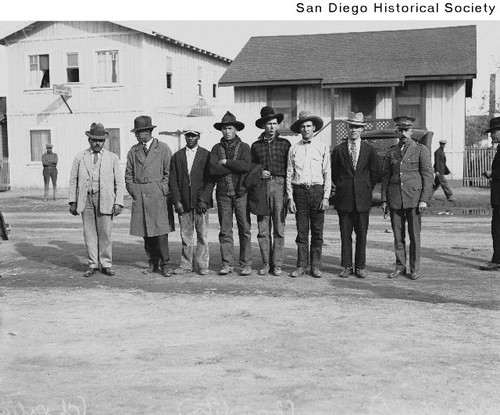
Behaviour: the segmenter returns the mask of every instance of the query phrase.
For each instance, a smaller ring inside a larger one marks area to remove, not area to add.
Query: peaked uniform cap
[[[397,127],[402,127],[411,128],[414,126],[415,118],[408,116],[398,116],[393,119],[396,124]]]
[[[265,106],[261,109],[260,113],[261,117],[255,121],[255,123],[256,127],[260,128],[264,128],[264,125],[269,121],[273,119],[277,119],[277,123],[279,124],[283,121],[284,117],[284,114],[280,113],[275,113],[274,109],[270,106]]]
[[[316,131],[318,131],[322,129],[324,123],[322,119],[320,117],[311,115],[311,113],[307,111],[301,111],[299,114],[298,118],[290,127],[291,132],[300,133],[300,126],[304,123],[308,121],[312,121],[315,125],[316,127]]]
[[[105,130],[103,125],[100,123],[92,123],[90,128],[88,132],[87,130],[85,133],[89,138],[100,140],[104,140],[108,137],[109,133]]]
[[[217,130],[221,131],[224,126],[234,126],[237,131],[240,131],[244,129],[245,125],[241,122],[236,120],[236,118],[231,112],[227,111],[220,122],[214,124],[214,128]]]

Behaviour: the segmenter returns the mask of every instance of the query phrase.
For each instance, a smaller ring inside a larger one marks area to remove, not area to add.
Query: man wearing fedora
[[[271,270],[276,277],[282,273],[283,254],[285,230],[286,204],[286,173],[288,152],[291,145],[288,140],[280,136],[277,128],[285,116],[281,113],[276,113],[272,107],[264,106],[261,110],[259,119],[255,121],[256,127],[265,130],[251,146],[252,162],[263,166],[262,179],[266,181],[266,196],[270,214],[257,216],[258,224],[258,241],[264,266],[258,271],[259,275],[266,275]]]
[[[298,250],[297,267],[289,276],[298,277],[304,274],[310,265],[312,277],[318,278],[322,277],[321,264],[323,241],[323,230],[325,210],[329,209],[329,198],[331,191],[331,174],[329,146],[314,138],[314,132],[320,130],[323,126],[323,121],[320,117],[311,115],[308,111],[301,111],[297,120],[290,127],[291,131],[302,135],[302,139],[290,147],[288,155],[286,185],[289,202],[289,211],[295,214],[296,219],[297,233],[296,241]],[[309,245],[309,231],[311,235]]]
[[[41,160],[43,167],[44,191],[44,196],[43,201],[46,202],[49,196],[49,187],[50,181],[52,181],[53,191],[53,200],[56,200],[57,190],[57,175],[58,173],[57,168],[58,158],[57,154],[53,152],[53,145],[50,143],[46,143],[46,152],[42,156]]]
[[[193,128],[186,128],[183,133],[187,145],[175,153],[172,158],[170,172],[170,182],[171,198],[176,212],[179,216],[180,230],[182,243],[181,264],[179,268],[175,270],[173,274],[182,274],[192,271],[194,263],[198,266],[200,275],[207,275],[209,266],[208,227],[208,209],[213,207],[212,194],[214,184],[209,172],[210,162],[210,152],[198,145],[201,133]],[[193,243],[194,229],[196,233],[196,248],[193,256]]]
[[[422,215],[432,194],[433,176],[429,149],[411,139],[415,118],[407,116],[397,116],[394,120],[399,138],[399,142],[395,145],[390,147],[384,159],[381,189],[381,207],[385,215],[389,210],[394,238],[394,245],[396,260],[396,269],[388,274],[388,279],[406,275],[406,263],[407,259],[405,241],[406,227],[407,225],[410,242],[409,249],[410,280],[415,280],[419,278],[420,259],[420,244],[421,222]]]
[[[249,145],[243,142],[236,133],[244,129],[244,124],[236,119],[232,113],[227,111],[220,122],[214,124],[215,129],[222,132],[223,138],[212,148],[210,158],[210,173],[216,182],[216,196],[220,228],[219,241],[222,260],[222,267],[218,274],[225,275],[233,272],[233,252],[234,248],[233,235],[233,214],[235,215],[238,229],[240,248],[239,263],[242,268],[241,275],[250,275],[252,262],[250,213],[247,206],[247,194],[242,185],[246,174],[251,170],[251,153]]]
[[[171,151],[167,144],[160,141],[152,136],[152,131],[156,126],[152,124],[151,116],[141,115],[134,120],[134,128],[131,130],[135,135],[139,143],[131,147],[128,153],[125,177],[126,188],[133,200],[132,205],[130,229],[130,234],[143,237],[145,250],[148,257],[149,266],[143,273],[151,273],[160,271],[163,276],[170,277],[170,272],[168,268],[170,257],[168,242],[168,233],[174,230],[174,221],[172,208],[168,201],[170,166],[172,155]]]
[[[490,120],[489,128],[484,132],[490,134],[492,145],[496,145],[497,149],[492,163],[491,170],[483,172],[483,176],[490,180],[490,200],[492,208],[491,234],[493,243],[493,254],[491,260],[485,264],[480,266],[480,270],[493,270],[500,269],[500,155],[499,151],[500,135],[500,117],[495,117]]]
[[[84,240],[87,248],[89,268],[83,275],[90,278],[100,267],[101,272],[107,275],[114,275],[112,268],[112,218],[121,214],[123,207],[124,183],[118,155],[104,149],[104,144],[108,134],[101,123],[92,123],[90,130],[85,132],[91,147],[76,155],[71,169],[69,185],[69,210],[72,215],[82,214],[84,233]]]
[[[377,183],[378,165],[378,159],[376,150],[371,144],[361,140],[361,134],[366,126],[363,113],[357,113],[351,112],[346,122],[348,126],[348,139],[334,148],[331,158],[332,180],[335,186],[334,205],[338,213],[341,238],[341,264],[344,269],[339,276],[345,278],[354,275],[359,278],[365,278],[367,232],[369,224],[369,213],[371,208],[373,196],[373,189]],[[353,268],[352,247],[352,234],[354,230],[356,237],[356,247]]]
[[[440,185],[441,186],[445,194],[447,201],[453,202],[453,193],[449,186],[445,175],[449,175],[450,171],[446,164],[446,156],[444,150],[447,140],[440,140],[439,143],[440,147],[434,152],[434,169],[435,177],[433,187],[433,195]]]

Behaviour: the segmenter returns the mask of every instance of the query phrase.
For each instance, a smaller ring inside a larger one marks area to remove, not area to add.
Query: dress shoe
[[[187,269],[180,267],[176,269],[172,272],[176,275],[182,275],[190,272],[192,271]]]
[[[339,277],[343,278],[347,278],[351,275],[353,275],[353,268],[351,267],[346,267],[339,275]]]
[[[233,272],[234,268],[228,265],[225,265],[220,269],[219,274],[220,275],[227,275]]]
[[[147,269],[143,270],[143,274],[156,273],[158,269],[158,265],[150,263]]]
[[[406,275],[406,271],[404,270],[397,269],[391,272],[392,273],[387,274],[387,278],[392,279],[396,278],[400,276],[404,276]]]
[[[270,266],[268,264],[264,264],[264,266],[258,271],[258,275],[267,275],[269,272]]]
[[[209,272],[210,271],[206,268],[203,268],[199,270],[199,275],[207,275]]]
[[[251,275],[252,271],[250,266],[244,266],[240,274],[242,276],[246,276]]]
[[[491,262],[489,262],[485,264],[480,266],[479,268],[482,270],[495,270],[500,268],[500,264],[498,263],[494,263],[490,261]]]
[[[413,280],[418,280],[416,279],[420,278],[420,276],[417,272],[413,271],[412,271],[410,275],[410,279]]]
[[[93,268],[91,267],[82,275],[85,277],[91,277],[97,270],[97,268]]]
[[[359,278],[363,279],[366,278],[367,274],[365,270],[366,269],[361,268],[357,268],[359,269],[356,269],[356,277]]]
[[[111,276],[115,275],[115,273],[112,269],[111,267],[103,267],[101,271],[102,273],[106,275]]]
[[[273,270],[273,275],[275,276],[279,276],[283,273],[282,272],[281,266],[275,266]]]
[[[161,274],[165,277],[171,277],[171,273],[167,265],[164,265],[160,267],[161,271]]]
[[[306,272],[306,268],[304,267],[298,267],[289,275],[294,278],[298,277],[302,275]]]
[[[321,278],[322,276],[322,271],[317,267],[313,267],[311,273],[312,277],[317,278]]]

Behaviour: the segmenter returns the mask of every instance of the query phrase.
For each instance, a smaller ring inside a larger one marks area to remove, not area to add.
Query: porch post
[[[334,107],[334,102],[335,88],[331,88],[331,149],[332,149],[336,146],[337,142],[336,131],[334,121],[334,116],[335,112]]]

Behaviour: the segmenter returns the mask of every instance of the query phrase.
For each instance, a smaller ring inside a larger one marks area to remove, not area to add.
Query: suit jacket
[[[492,206],[500,205],[500,152],[497,150],[492,163],[490,182],[490,197]]]
[[[442,175],[447,175],[451,173],[446,165],[446,157],[443,148],[439,147],[434,153],[434,172],[438,172]]]
[[[348,140],[334,147],[331,157],[331,161],[332,181],[335,186],[334,205],[337,210],[342,211],[351,212],[355,210],[359,212],[365,212],[370,210],[372,204],[373,190],[377,182],[378,166],[378,158],[375,148],[370,144],[364,141],[361,142],[356,170],[354,171],[348,148]]]
[[[428,202],[432,194],[433,176],[429,150],[424,146],[411,139],[403,156],[398,144],[390,147],[384,159],[381,192],[381,202],[387,202],[390,209],[399,209],[416,208],[419,202]]]
[[[99,186],[99,209],[102,214],[111,214],[114,203],[123,206],[124,187],[124,183],[118,156],[113,153],[103,149],[99,174],[100,175]],[[77,212],[81,213],[85,208],[88,192],[91,187],[91,176],[93,168],[93,153],[91,147],[76,155],[71,169],[69,185],[69,203],[77,202]]]
[[[146,158],[141,142],[132,146],[127,155],[127,163],[125,175],[125,183],[128,192],[133,199],[131,217],[130,234],[138,236],[147,237],[162,235],[174,230],[174,221],[173,212],[168,202],[170,167],[172,155],[171,151],[166,143],[160,142],[154,137]]]
[[[214,182],[209,172],[210,164],[210,151],[198,146],[191,170],[190,174],[188,173],[186,153],[186,147],[182,148],[173,155],[170,168],[170,186],[172,203],[182,202],[184,209],[196,209],[198,201],[202,200],[212,207],[213,203],[212,194],[214,186]]]

